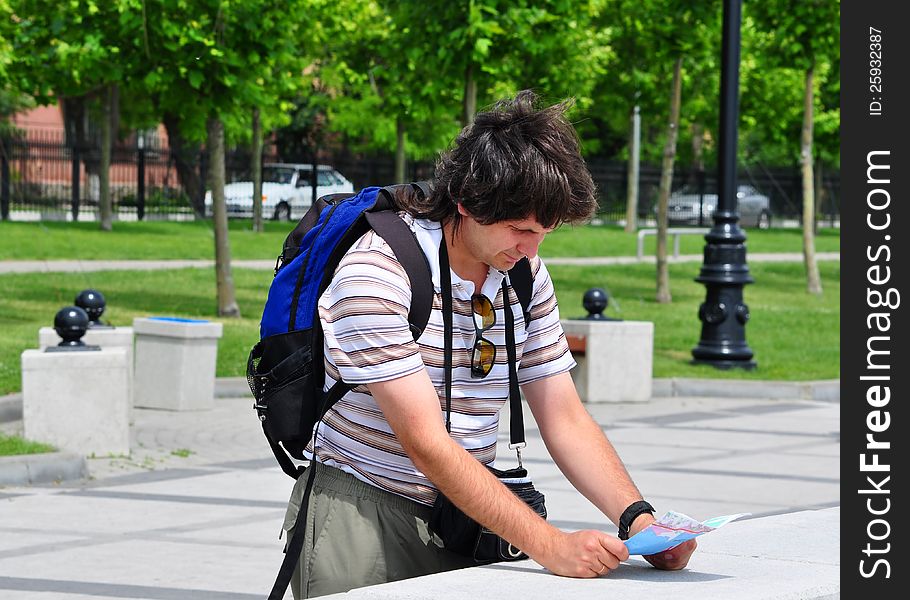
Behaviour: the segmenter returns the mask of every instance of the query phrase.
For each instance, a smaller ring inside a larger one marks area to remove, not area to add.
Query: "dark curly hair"
[[[518,93],[514,99],[499,100],[489,111],[478,113],[473,123],[461,131],[452,147],[438,158],[430,197],[421,202],[412,197],[400,198],[404,208],[416,216],[440,222],[453,221],[456,231],[460,222],[459,203],[481,224],[524,219],[532,216],[545,228],[555,227],[565,222],[578,224],[592,217],[596,209],[595,186],[580,151],[577,134],[565,115],[572,101],[537,109],[537,95],[529,89]]]

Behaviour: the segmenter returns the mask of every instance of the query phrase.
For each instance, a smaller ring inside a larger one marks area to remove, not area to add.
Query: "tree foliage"
[[[579,129],[586,152],[622,158],[626,150],[630,113],[637,104],[642,112],[643,160],[657,162],[663,154],[667,92],[675,56],[684,56],[678,154],[681,164],[714,163],[717,120],[721,12],[718,5],[677,0],[470,0],[294,0],[284,3],[226,0],[65,0],[0,0],[4,31],[0,38],[0,100],[25,93],[44,103],[54,97],[95,92],[110,83],[118,84],[125,126],[147,127],[163,121],[173,125],[188,147],[205,142],[207,116],[216,112],[223,121],[228,146],[250,140],[252,107],[259,108],[264,132],[286,127],[284,138],[297,154],[310,154],[318,147],[334,143],[350,149],[389,152],[402,142],[409,158],[429,158],[449,142],[470,113],[520,89],[533,88],[546,99],[576,98]],[[838,164],[838,14],[835,0],[745,2],[741,78],[741,160],[769,164],[793,163],[800,152],[790,142],[801,128],[802,83],[793,71],[815,61],[815,153],[829,164]]]

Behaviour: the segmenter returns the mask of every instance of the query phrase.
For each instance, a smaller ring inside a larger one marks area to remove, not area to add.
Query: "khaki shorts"
[[[347,591],[356,588],[467,567],[476,565],[473,560],[445,550],[441,540],[428,529],[431,508],[371,486],[336,468],[318,464],[308,510],[303,549],[291,581],[294,599],[307,598]],[[298,478],[290,499],[284,523],[289,539],[296,533],[295,523],[308,477],[308,470]]]

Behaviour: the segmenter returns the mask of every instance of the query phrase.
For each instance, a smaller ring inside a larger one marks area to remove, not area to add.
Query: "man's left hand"
[[[690,557],[697,546],[696,540],[691,539],[677,546],[659,553],[642,557],[656,568],[664,570],[679,570],[686,567]]]
[[[686,567],[690,557],[697,547],[696,539],[691,539],[674,547],[656,554],[645,556],[643,558],[656,568],[664,570],[680,570]],[[655,521],[655,518],[650,513],[643,513],[635,520],[630,528],[630,534],[634,535]]]

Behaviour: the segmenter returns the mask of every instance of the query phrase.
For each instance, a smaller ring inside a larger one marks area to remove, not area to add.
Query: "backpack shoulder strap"
[[[520,302],[524,316],[526,325],[531,322],[530,313],[530,308],[533,286],[533,278],[529,261],[526,256],[509,270],[509,280]]]
[[[429,319],[432,306],[433,290],[429,264],[413,233],[396,212],[387,210],[376,212],[368,212],[364,214],[370,225],[389,245],[409,277],[412,293],[412,299],[408,317],[409,324],[415,340],[422,334]]]

